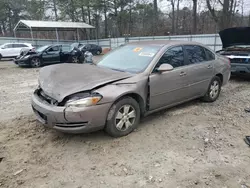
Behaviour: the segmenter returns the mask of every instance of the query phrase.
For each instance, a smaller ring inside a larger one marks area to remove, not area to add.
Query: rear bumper
[[[238,64],[234,63],[231,63],[231,70],[232,74],[243,73],[243,74],[246,73],[250,73],[250,64],[240,64],[236,63]]]
[[[32,99],[32,107],[38,121],[39,121],[47,127],[55,129],[62,132],[71,133],[86,133],[102,129],[105,126],[107,115],[112,104],[110,103],[104,104],[88,107],[81,108],[67,107],[61,106],[63,107],[51,105],[42,100],[35,94],[33,94]]]

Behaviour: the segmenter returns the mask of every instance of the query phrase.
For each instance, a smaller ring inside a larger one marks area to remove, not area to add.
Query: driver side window
[[[180,46],[175,46],[177,47],[173,47],[167,50],[160,59],[155,68],[155,70],[160,67],[161,64],[169,64],[173,66],[175,68],[179,67],[184,65],[184,55],[183,48]]]
[[[56,52],[60,50],[59,47],[60,46],[53,46],[55,47],[51,47],[48,51],[49,52]]]

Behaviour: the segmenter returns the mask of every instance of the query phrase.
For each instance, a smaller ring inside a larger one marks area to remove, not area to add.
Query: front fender
[[[100,102],[100,104],[107,103],[113,103],[124,96],[134,94],[140,96],[140,97],[143,101],[144,104],[146,104],[148,93],[148,79],[144,79],[134,83],[127,83],[113,84],[107,85],[103,87],[96,90],[95,91],[103,96],[103,98]]]

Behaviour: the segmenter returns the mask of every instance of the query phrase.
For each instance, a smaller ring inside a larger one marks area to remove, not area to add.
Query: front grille
[[[45,94],[43,90],[42,89],[38,89],[37,92],[38,97],[42,100],[47,102],[48,103],[52,105],[58,105],[58,104],[57,100],[54,99]]]
[[[232,63],[239,64],[250,64],[250,58],[232,58],[234,59],[230,59],[231,64]]]

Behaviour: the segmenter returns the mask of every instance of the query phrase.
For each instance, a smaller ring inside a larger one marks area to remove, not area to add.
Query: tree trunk
[[[129,13],[129,33],[131,36],[132,26],[132,0],[130,0],[130,4]]]
[[[88,24],[91,25],[92,25],[91,20],[91,14],[89,2],[88,3],[87,8],[88,20]],[[90,36],[90,40],[93,36],[93,34],[92,29],[88,30],[91,32],[89,32]]]
[[[153,30],[153,34],[156,35],[158,29],[157,28],[158,24],[157,26],[158,20],[158,9],[157,0],[155,0],[153,1],[154,13],[154,24],[153,24],[154,26]]]
[[[86,22],[85,19],[85,13],[83,5],[81,8],[82,22],[86,23],[84,22]],[[83,29],[83,32],[84,36],[87,36],[87,30],[85,29]]]
[[[230,10],[229,11],[230,6],[229,8],[230,5],[229,0],[224,0],[223,8],[222,13],[222,15],[220,19],[220,23],[219,27],[221,27],[218,29],[222,30],[228,28],[230,24],[231,12],[229,12]],[[231,2],[231,6],[233,3],[234,2]]]
[[[117,0],[114,0],[114,12],[115,16],[114,14],[115,18],[115,22],[116,26],[115,29],[116,27],[115,34],[116,32],[116,37],[120,36],[119,29],[118,30],[119,20],[117,6]]]
[[[174,0],[171,0],[172,12],[172,35],[175,34],[175,4]]]
[[[11,9],[9,8],[8,16],[9,26],[9,33],[12,33],[12,18]]]
[[[58,16],[56,4],[56,0],[53,0],[53,8],[55,15],[55,20],[58,21]]]
[[[70,4],[71,18],[72,22],[75,22],[76,18],[75,17],[75,10],[74,1],[72,0],[70,0]]]
[[[109,37],[108,36],[108,28],[107,13],[107,9],[106,0],[103,1],[104,11],[104,20],[105,18],[104,22],[104,26],[105,28],[104,27],[105,31],[105,38]]]
[[[180,0],[177,0],[177,5],[176,18],[175,30],[177,34],[179,33],[178,29],[179,31],[179,8]]]
[[[193,29],[192,33],[195,34],[196,34],[197,30],[197,0],[193,0],[193,26],[192,31]]]

